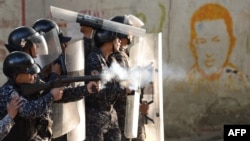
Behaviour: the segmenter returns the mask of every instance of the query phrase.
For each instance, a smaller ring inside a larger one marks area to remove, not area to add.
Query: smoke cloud
[[[185,80],[186,76],[186,70],[180,66],[178,66],[176,65],[163,63],[162,70],[163,68],[163,80],[170,80],[181,81]]]
[[[109,68],[108,68],[101,74],[102,76],[102,83],[104,84],[107,82],[113,80],[111,79],[115,79],[120,82],[120,85],[124,88],[128,88],[131,90],[137,90],[138,88],[142,88],[146,86],[148,84],[153,81],[153,62],[152,62],[145,66],[138,66],[136,65],[129,68],[125,68],[120,66],[116,61],[114,61]]]

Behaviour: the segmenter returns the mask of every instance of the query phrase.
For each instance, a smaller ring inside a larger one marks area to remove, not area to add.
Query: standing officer
[[[78,118],[79,120],[79,114],[77,110],[77,106],[76,102],[77,102],[90,93],[94,93],[92,91],[92,87],[96,87],[98,91],[98,88],[96,82],[91,81],[93,82],[88,83],[87,86],[81,86],[69,88],[65,88],[63,96],[63,98],[58,102],[53,104],[53,108],[54,114],[48,115],[55,119],[53,126],[53,129],[57,129],[60,131],[55,131],[55,137],[51,140],[56,141],[66,141],[67,139],[67,133],[76,127],[79,123]],[[64,60],[65,52],[66,47],[67,49],[67,44],[71,39],[70,37],[64,36],[62,32],[59,28],[55,21],[48,19],[37,19],[39,20],[35,21],[32,27],[38,32],[43,34],[45,37],[48,44],[49,52],[57,52],[54,50],[62,50],[56,53],[61,56]],[[48,71],[47,74],[51,74],[47,76],[53,77],[52,76],[53,74],[55,78],[60,76],[61,73],[53,73],[52,71]],[[74,115],[74,117],[72,116],[70,120],[71,120],[71,124],[68,124],[65,117],[69,117],[66,115]],[[63,66],[67,68],[66,64],[65,63],[63,59],[61,62],[60,60],[60,67],[62,71]],[[43,58],[53,58],[54,54],[50,53],[48,56],[44,56]],[[53,65],[53,62],[45,62],[48,66]],[[75,58],[80,58],[77,56],[75,56]],[[70,50],[70,46],[69,48],[66,50]],[[77,67],[77,64],[73,65]],[[74,63],[78,63],[76,62],[71,62]],[[77,54],[73,54],[71,55],[75,55]],[[71,69],[73,68],[69,68],[67,69]],[[72,72],[68,72],[66,73],[70,73]],[[66,57],[69,58],[70,56]],[[49,60],[52,61],[54,60]]]
[[[120,50],[111,54],[109,58],[111,62],[114,58],[121,66],[122,67],[126,69],[129,69],[130,66],[129,65],[128,46],[131,45],[132,41],[132,35],[128,35],[119,33],[117,36],[121,41],[121,45]],[[122,95],[124,96],[120,96],[114,106],[117,112],[119,125],[122,135],[122,141],[127,141],[130,139],[127,139],[124,135],[125,120],[126,106],[126,95]],[[139,19],[136,17],[132,15],[125,15],[121,16],[116,16],[110,19],[113,21],[120,23],[139,27],[143,26],[143,22]],[[145,133],[144,123],[143,120],[142,116],[139,117],[138,134],[136,139],[133,139],[133,141],[144,141],[146,136]],[[145,103],[141,103],[140,108],[140,113],[144,115],[146,115],[148,111],[149,106],[146,104]]]
[[[119,96],[120,95],[124,95],[127,93],[126,89],[121,88],[118,82],[115,81],[107,82],[97,95],[90,95],[86,97],[86,141],[102,141],[106,140],[113,141],[119,141],[121,138],[121,133],[118,124],[117,115],[116,111],[113,106]],[[86,75],[93,75],[100,74],[106,70],[111,62],[108,62],[108,58],[111,53],[119,50],[120,46],[120,41],[118,37],[116,32],[109,31],[101,29],[96,31],[94,38],[95,40],[96,48],[89,55],[86,62]]]

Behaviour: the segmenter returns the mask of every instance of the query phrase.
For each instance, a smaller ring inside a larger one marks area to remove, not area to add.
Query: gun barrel
[[[62,76],[57,79],[56,80],[41,84],[23,84],[20,86],[23,96],[29,96],[27,95],[37,94],[35,93],[42,91],[40,90],[45,90],[50,89],[56,87],[66,86],[70,83],[74,82],[89,81],[97,81],[101,80],[101,76],[94,76],[88,75],[86,76],[70,77],[66,76]]]
[[[64,76],[66,77],[61,77],[63,83],[79,82],[86,81],[97,81],[101,80],[101,76],[97,76],[85,75],[87,76],[82,76],[72,77]]]
[[[52,87],[52,83],[50,82],[42,84],[41,83],[29,84],[24,84],[20,85],[21,93],[22,96],[27,96],[35,94],[37,94],[37,92],[39,92],[43,90],[46,90]]]

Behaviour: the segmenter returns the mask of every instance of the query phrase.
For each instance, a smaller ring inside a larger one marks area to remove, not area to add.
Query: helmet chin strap
[[[32,58],[33,58],[32,51],[30,47],[29,49],[29,53]]]
[[[112,43],[112,50],[113,54],[115,51],[115,47],[113,41]]]
[[[112,51],[113,53],[116,52],[115,49],[115,38],[112,42]]]
[[[17,74],[13,74],[9,79],[9,81],[11,84],[15,84],[16,85],[17,84],[16,81]]]
[[[28,40],[26,44],[22,49],[22,51],[26,52],[27,53],[33,58],[32,51],[33,43],[32,42]]]

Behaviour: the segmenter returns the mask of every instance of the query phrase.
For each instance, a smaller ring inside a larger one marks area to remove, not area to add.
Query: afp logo
[[[224,141],[250,141],[250,125],[224,125]]]

